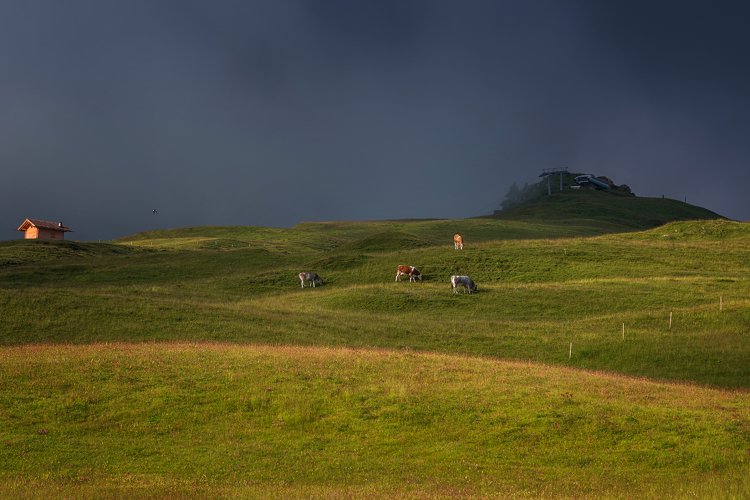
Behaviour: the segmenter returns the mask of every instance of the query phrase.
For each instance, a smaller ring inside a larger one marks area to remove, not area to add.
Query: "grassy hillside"
[[[675,221],[714,219],[721,219],[721,216],[709,210],[680,201],[666,198],[628,197],[591,189],[581,189],[554,193],[550,196],[544,195],[533,201],[495,214],[493,217],[503,220],[530,221],[542,220],[564,224],[572,222],[576,224],[600,222],[605,224],[612,231],[640,230],[654,227]]]
[[[532,201],[491,216],[457,220],[436,219],[387,221],[302,223],[290,229],[257,227],[195,227],[167,230],[148,231],[119,239],[118,243],[154,248],[235,249],[251,247],[298,253],[309,251],[315,252],[341,248],[366,252],[396,250],[427,246],[451,244],[451,237],[454,232],[461,232],[465,240],[473,243],[499,240],[553,238],[600,235],[627,231],[646,230],[674,221],[713,220],[725,218],[709,210],[675,200],[660,198],[626,197],[589,189],[571,190],[540,196]]]
[[[599,214],[598,218],[543,222],[495,218],[302,224],[293,228],[194,228],[144,233],[109,244],[17,242],[0,243],[0,412],[0,496],[45,491],[65,496],[105,491],[138,495],[279,496],[456,496],[460,495],[603,496],[749,496],[750,438],[750,268],[750,225],[720,219],[670,223],[643,232],[623,221],[613,227]],[[452,295],[447,278],[454,273],[470,274],[480,286],[477,295]],[[412,264],[424,271],[424,283],[394,282],[396,264]],[[315,270],[327,280],[323,287],[301,290],[296,275],[301,270]],[[456,229],[466,236],[465,251],[453,251],[451,237]],[[630,231],[609,235],[615,226]]]
[[[280,253],[306,254],[337,249],[364,252],[396,251],[427,246],[452,246],[452,235],[459,230],[467,240],[473,243],[503,239],[524,239],[553,238],[605,234],[613,230],[599,221],[585,221],[563,225],[539,221],[520,221],[477,218],[460,220],[376,221],[366,222],[324,222],[300,224],[290,229],[251,227],[236,227],[186,228],[171,230],[145,232],[123,238],[116,242],[134,247],[182,249],[220,249],[259,248]]]
[[[0,496],[8,498],[47,496],[72,497],[374,497],[558,496],[573,497],[746,497],[750,492],[747,457],[750,434],[750,398],[747,394],[690,386],[671,385],[548,366],[452,356],[338,349],[179,344],[158,345],[23,346],[3,349],[0,364],[3,444],[0,448]]]
[[[112,252],[110,244],[84,254],[70,254],[68,245],[44,245],[50,258],[40,263],[38,253],[27,251],[34,242],[13,243],[20,260],[31,254],[29,262],[0,267],[3,315],[0,319],[0,342],[7,345],[32,342],[80,342],[193,340],[414,349],[531,360],[730,387],[744,387],[750,373],[744,361],[749,353],[743,336],[748,318],[748,225],[724,220],[669,225],[648,232],[587,238],[561,238],[545,240],[500,240],[469,244],[462,253],[447,245],[431,246],[422,221],[408,233],[397,226],[388,233],[378,224],[368,236],[357,225],[350,235],[342,228],[317,231],[318,240],[338,243],[326,251],[314,251],[314,231],[306,229],[276,239],[266,238],[256,246],[212,248],[197,236],[189,246],[179,231],[173,247],[164,236],[123,245],[121,253]],[[481,294],[453,297],[447,284],[450,274],[469,274],[478,282]],[[426,282],[413,285],[393,282],[395,266],[401,262],[418,266],[424,273]],[[328,284],[316,290],[301,290],[296,275],[302,269],[319,271]],[[310,244],[298,253],[291,241],[306,240]],[[29,310],[54,311],[54,315],[28,315]],[[711,362],[694,364],[695,352]],[[478,219],[474,228],[497,223]],[[571,341],[577,356],[567,360]],[[394,241],[402,250],[385,250]],[[673,315],[672,329],[668,329],[669,312]]]

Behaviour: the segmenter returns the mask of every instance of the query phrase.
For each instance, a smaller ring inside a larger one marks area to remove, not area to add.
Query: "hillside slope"
[[[263,228],[247,226],[234,227],[186,228],[139,233],[119,239],[117,243],[135,247],[158,249],[225,249],[256,248],[284,254],[307,255],[336,250],[362,253],[395,251],[434,246],[452,246],[452,235],[458,231],[462,233],[466,242],[474,243],[501,240],[553,238],[599,235],[614,231],[611,224],[593,221],[572,222],[564,225],[540,220],[517,221],[486,218],[448,220],[331,222],[318,222],[302,223],[290,228]]]
[[[559,224],[479,218],[453,221],[394,221],[305,224],[289,229],[251,228],[191,228],[138,235],[118,244],[18,241],[0,244],[0,381],[0,497],[363,497],[424,497],[747,498],[750,437],[750,342],[750,225],[721,219],[672,223],[651,229],[610,234],[613,225],[601,220]],[[450,274],[469,274],[479,283],[479,294],[452,294],[448,280]],[[413,264],[425,273],[424,283],[393,282],[396,264]],[[326,279],[323,287],[301,289],[296,273],[314,269]],[[464,251],[454,251],[450,239],[456,229],[467,237]]]
[[[675,223],[647,231],[584,238],[467,240],[466,250],[456,252],[448,241],[454,226],[442,226],[447,241],[429,245],[432,222],[399,222],[387,233],[387,223],[362,223],[322,229],[306,227],[286,230],[279,237],[237,247],[207,246],[199,230],[191,235],[201,246],[186,246],[181,229],[173,247],[166,232],[154,240],[144,239],[104,248],[121,248],[123,252],[59,255],[49,251],[49,259],[20,262],[27,253],[5,258],[15,263],[0,266],[0,290],[4,290],[0,323],[0,343],[183,340],[391,348],[405,348],[560,363],[624,373],[734,387],[746,387],[750,374],[746,361],[750,353],[742,335],[750,321],[747,305],[750,294],[750,226],[742,223],[716,220]],[[448,283],[451,274],[469,274],[480,286],[477,296],[453,296]],[[395,265],[414,264],[424,273],[425,281],[416,285],[394,283]],[[476,219],[450,222],[485,236],[505,226],[502,220]],[[301,291],[297,275],[302,270],[317,271],[326,281],[325,287]],[[1,248],[4,253],[33,246],[32,241]],[[567,346],[574,339],[580,354],[568,360]],[[633,344],[616,336],[624,322]],[[674,313],[673,330],[666,331],[664,318]],[[55,311],[55,315],[29,315],[28,310]],[[713,362],[695,364],[695,352]],[[297,241],[307,241],[307,247],[295,251]]]
[[[707,209],[672,199],[626,196],[622,196],[591,189],[580,189],[554,193],[550,196],[544,195],[534,200],[504,211],[497,212],[491,217],[502,220],[527,221],[536,221],[543,220],[549,223],[570,224],[580,224],[585,221],[597,221],[609,227],[612,232],[649,229],[672,221],[720,219],[724,217]]]
[[[527,363],[512,363],[479,358],[387,351],[176,343],[157,343],[72,346],[24,346],[3,348],[0,375],[2,446],[0,450],[0,498],[525,498],[746,498],[750,491],[747,464],[750,394],[650,381]]]
[[[302,253],[346,249],[363,252],[380,251],[396,251],[404,249],[450,244],[453,232],[461,232],[467,242],[473,243],[498,240],[553,238],[600,235],[621,232],[645,230],[675,221],[726,219],[710,210],[671,199],[621,196],[590,189],[575,190],[567,189],[550,195],[539,194],[532,200],[492,215],[466,219],[443,219],[367,221],[309,222],[299,224],[290,229],[246,226],[222,227],[193,227],[143,232],[121,238],[116,242],[153,248],[214,249],[261,248],[272,251]]]

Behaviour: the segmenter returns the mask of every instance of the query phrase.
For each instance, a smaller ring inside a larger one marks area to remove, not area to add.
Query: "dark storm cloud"
[[[744,3],[626,2],[569,1],[488,2],[202,1],[20,1],[0,3],[0,48],[2,115],[0,122],[0,210],[4,239],[17,237],[12,229],[25,217],[61,219],[78,230],[74,236],[81,239],[109,238],[155,227],[234,224],[288,225],[307,220],[469,216],[492,212],[512,182],[533,182],[542,168],[562,166],[608,176],[643,195],[681,198],[738,219],[750,218],[742,187],[748,184],[748,57],[750,38],[743,24],[749,11]]]

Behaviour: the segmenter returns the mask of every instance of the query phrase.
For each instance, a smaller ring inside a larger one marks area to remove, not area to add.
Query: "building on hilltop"
[[[55,240],[64,240],[64,233],[73,231],[61,222],[55,222],[43,220],[26,218],[17,230],[24,232],[24,239]]]

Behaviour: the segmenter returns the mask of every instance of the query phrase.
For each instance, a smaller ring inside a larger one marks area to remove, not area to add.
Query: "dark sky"
[[[542,169],[556,167],[607,176],[643,196],[667,196],[700,205],[739,220],[750,220],[750,28],[750,2],[551,0],[478,1],[230,0],[0,0],[0,239],[20,238],[15,229],[25,217],[61,220],[77,231],[71,237],[82,240],[110,239],[147,229],[204,225],[291,225],[302,221],[471,216],[492,213],[513,183],[535,182]]]

